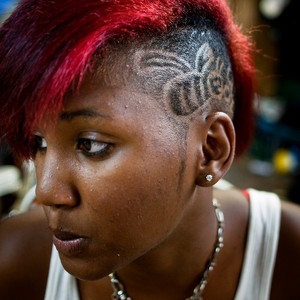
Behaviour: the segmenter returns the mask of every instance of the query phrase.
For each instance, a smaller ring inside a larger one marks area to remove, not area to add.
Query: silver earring
[[[205,176],[207,177],[205,177],[208,182],[211,182],[213,179],[213,175],[209,174],[207,175]]]

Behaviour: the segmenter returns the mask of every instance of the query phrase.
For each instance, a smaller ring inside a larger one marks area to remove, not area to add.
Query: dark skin
[[[79,94],[69,100],[55,128],[46,124],[41,124],[36,133],[42,140],[36,157],[37,179],[37,197],[44,211],[37,207],[24,214],[7,220],[0,226],[0,283],[1,299],[43,299],[46,285],[52,240],[52,234],[48,227],[55,231],[59,227],[70,229],[89,237],[87,247],[81,256],[61,254],[63,266],[78,278],[78,286],[82,299],[110,299],[112,291],[107,275],[116,269],[131,298],[140,300],[159,299],[181,300],[190,296],[213,248],[217,226],[211,202],[213,195],[219,200],[225,216],[224,246],[217,259],[217,264],[210,276],[204,294],[205,299],[233,299],[237,288],[244,255],[248,224],[248,201],[238,190],[214,191],[212,185],[222,178],[231,165],[234,155],[235,136],[231,119],[226,114],[209,111],[190,121],[186,139],[184,177],[180,172],[182,153],[178,149],[178,140],[172,136],[172,124],[153,98],[121,87],[112,89],[106,86],[99,87],[86,83]],[[274,276],[271,299],[300,299],[300,293],[296,282],[300,275],[299,253],[300,249],[300,208],[290,204],[283,204],[279,247]],[[107,144],[117,145],[105,156],[95,160],[86,155],[87,151],[102,149]],[[95,139],[96,143],[87,149],[85,144],[77,144],[74,152],[74,136],[87,139]],[[102,117],[91,117],[77,113],[92,107],[100,108]],[[205,181],[205,174],[214,174],[213,182]],[[94,251],[102,253],[100,258],[93,256]],[[137,103],[136,99],[145,100]]]

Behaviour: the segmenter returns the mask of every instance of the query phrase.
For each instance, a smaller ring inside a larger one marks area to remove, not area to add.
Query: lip
[[[54,231],[53,234],[53,243],[59,252],[66,256],[72,256],[77,255],[83,252],[83,251],[87,246],[87,238],[85,237],[79,236],[69,232],[65,231]]]

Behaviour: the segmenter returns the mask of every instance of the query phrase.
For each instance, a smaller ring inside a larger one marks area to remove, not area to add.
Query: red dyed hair
[[[251,136],[251,131],[253,120],[253,102],[255,83],[255,74],[251,54],[251,46],[248,40],[233,21],[231,12],[224,0],[112,0],[108,1],[92,0],[24,0],[2,27],[0,34],[0,86],[1,96],[0,119],[1,137],[5,136],[13,150],[24,157],[30,157],[30,146],[33,127],[48,113],[58,114],[61,109],[64,96],[71,86],[79,86],[84,75],[92,66],[93,58],[99,49],[104,49],[111,40],[121,40],[149,34],[166,32],[169,28],[175,26],[184,17],[197,14],[214,21],[226,40],[233,71],[235,87],[235,100],[236,106],[234,120],[237,136],[237,143],[236,154],[241,154],[249,143]]]

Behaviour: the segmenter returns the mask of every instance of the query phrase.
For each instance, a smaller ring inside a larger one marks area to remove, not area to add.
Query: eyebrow
[[[104,118],[111,119],[113,118],[107,115],[92,109],[81,109],[83,110],[69,111],[71,112],[66,111],[61,113],[59,117],[61,119],[59,120],[71,121],[75,118],[79,117],[98,118]]]

